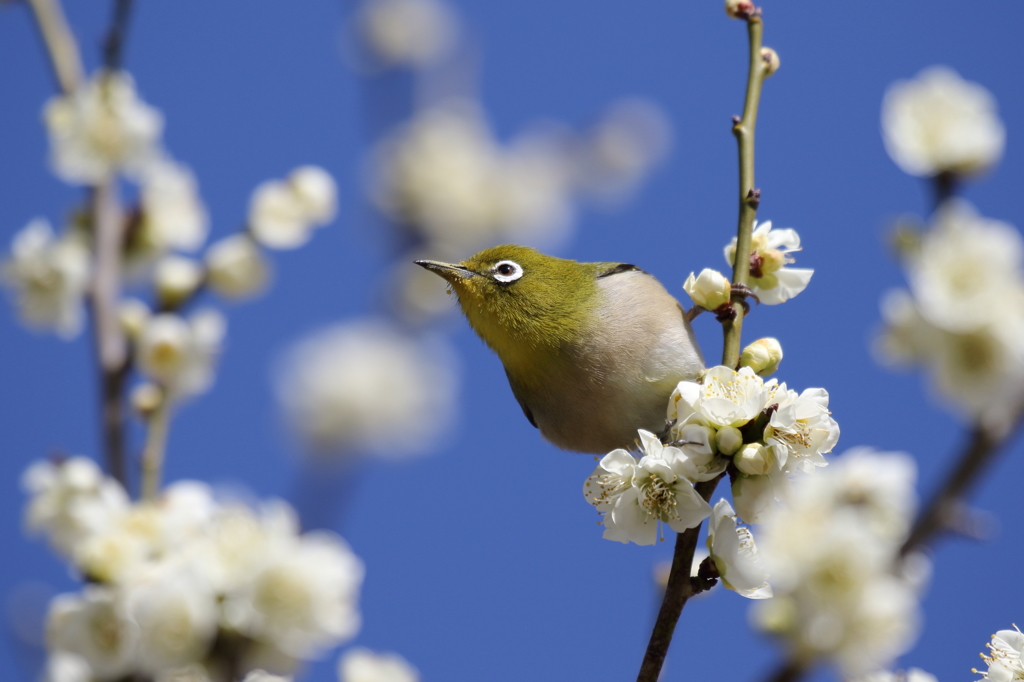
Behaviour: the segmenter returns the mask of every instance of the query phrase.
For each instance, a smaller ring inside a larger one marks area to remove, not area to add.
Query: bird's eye
[[[509,260],[505,260],[497,263],[492,269],[494,277],[497,281],[506,283],[514,281],[523,276],[523,268],[518,264]]]

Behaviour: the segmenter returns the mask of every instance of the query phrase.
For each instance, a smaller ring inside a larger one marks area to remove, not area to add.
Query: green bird
[[[640,428],[659,433],[664,427],[669,397],[679,381],[695,379],[704,367],[703,358],[682,307],[653,276],[628,263],[584,263],[548,256],[525,246],[505,245],[489,248],[458,264],[421,260],[415,262],[447,280],[472,328],[501,359],[513,392],[528,420],[552,443],[566,450],[600,453],[632,445]]]

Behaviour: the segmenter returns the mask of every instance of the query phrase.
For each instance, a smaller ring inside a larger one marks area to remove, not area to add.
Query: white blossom
[[[187,396],[204,392],[212,384],[215,364],[225,332],[225,320],[221,314],[211,309],[203,309],[193,314],[187,321],[176,314],[166,313],[153,316],[147,322],[138,342],[138,361],[143,372],[159,382],[176,396]]]
[[[232,299],[242,299],[257,295],[265,289],[270,276],[270,265],[259,246],[246,233],[227,237],[211,245],[206,252],[207,283],[213,291],[222,296]]]
[[[683,288],[697,306],[709,310],[715,310],[719,307],[730,302],[731,298],[731,282],[719,272],[706,267],[697,277],[691,272],[684,284]]]
[[[987,671],[981,673],[983,679],[992,682],[1018,682],[1024,679],[1024,635],[1016,627],[1012,630],[1002,630],[993,635],[987,646],[989,653],[980,655],[988,667]]]
[[[338,682],[418,682],[420,678],[418,671],[400,656],[392,653],[375,653],[363,648],[353,648],[344,653],[338,661]]]
[[[828,410],[829,398],[827,391],[820,388],[809,388],[798,394],[782,384],[772,394],[768,401],[778,406],[764,430],[763,437],[766,444],[772,449],[780,469],[788,474],[800,471],[811,473],[815,467],[827,466],[823,453],[829,453],[839,440],[840,429]]]
[[[750,275],[749,286],[762,303],[770,305],[783,303],[803,291],[809,283],[814,271],[810,269],[785,267],[795,261],[790,254],[801,250],[799,234],[792,228],[773,230],[771,220],[754,225],[749,263]],[[730,266],[735,265],[737,241],[735,237],[725,249],[725,259]]]
[[[886,92],[882,107],[882,131],[886,148],[891,158],[903,171],[916,176],[933,176],[947,171],[964,175],[981,172],[995,164],[1002,155],[1005,142],[1005,129],[998,115],[995,99],[989,91],[979,84],[963,80],[956,72],[946,67],[934,66],[924,70],[913,80],[895,82]]]
[[[458,29],[456,17],[446,4],[437,0],[371,0],[364,4],[359,24],[364,41],[378,59],[387,64],[406,65],[417,67],[429,66],[448,54],[452,50]]]
[[[715,505],[708,527],[707,546],[724,586],[745,597],[753,599],[764,599],[772,597],[772,590],[767,581],[767,575],[763,568],[753,536],[749,528],[738,526],[736,516],[728,502],[723,499]]]
[[[293,678],[290,676],[282,676],[273,674],[261,669],[256,669],[248,672],[243,679],[242,682],[291,682]]]
[[[93,682],[94,678],[90,667],[86,659],[76,654],[58,650],[49,653],[40,682]]]
[[[275,180],[264,182],[255,189],[250,202],[249,217],[249,228],[254,239],[267,248],[280,249],[294,249],[307,243],[311,237],[313,229],[331,223],[336,212],[337,190],[333,178],[322,168],[315,166],[304,166],[295,169],[285,181]]]
[[[737,371],[720,365],[707,370],[699,382],[680,381],[670,398],[667,419],[676,420],[678,426],[688,423],[699,423],[709,425],[718,429],[726,427],[740,427],[758,416],[766,406],[768,394],[762,379],[749,368],[742,368]]]
[[[25,514],[26,527],[32,532],[44,532],[56,550],[66,556],[70,556],[85,538],[110,528],[129,511],[129,498],[119,483],[103,475],[96,463],[86,457],[74,457],[61,462],[42,460],[31,465],[23,474],[22,487],[30,495]]]
[[[758,339],[745,347],[741,353],[740,366],[750,367],[754,372],[763,377],[769,376],[777,370],[783,358],[783,351],[780,343],[775,338],[767,337]]]
[[[903,672],[897,673],[886,671],[881,671],[858,677],[849,682],[938,682],[936,677],[918,668],[911,668]]]
[[[90,278],[90,257],[88,247],[77,235],[71,234],[56,239],[48,221],[38,217],[14,236],[11,256],[0,265],[0,280],[12,290],[22,320],[31,327],[54,330],[63,338],[71,339],[81,331],[84,317],[83,301]]]
[[[356,602],[363,575],[363,565],[338,536],[324,531],[315,531],[299,536],[283,534],[271,537],[258,560],[251,567],[252,579],[228,595],[224,611],[233,626],[252,637],[271,641],[287,653],[300,658],[308,658],[337,645],[355,634],[361,624]]]
[[[48,102],[44,111],[44,118],[50,139],[52,164],[55,174],[66,182],[81,184],[99,184],[118,171],[136,173],[160,156],[159,140],[163,127],[163,119],[160,113],[137,97],[133,79],[126,72],[100,72],[72,93],[55,97]]]
[[[116,679],[131,672],[136,662],[135,656],[138,639],[138,626],[131,620],[123,599],[117,590],[105,586],[87,585],[80,594],[60,594],[51,602],[47,626],[48,643],[51,649],[75,654],[84,658],[96,678],[107,680]]]
[[[408,336],[384,321],[368,320],[334,326],[317,333],[298,345],[286,359],[279,376],[278,387],[279,398],[295,430],[313,448],[323,454],[361,449],[392,457],[425,451],[446,428],[454,410],[455,390],[453,363],[444,347]]]
[[[895,569],[899,548],[909,531],[915,498],[913,461],[907,456],[862,450],[849,452],[823,471],[794,481],[783,505],[771,509],[763,523],[760,550],[772,582],[775,598],[758,605],[753,616],[759,627],[783,638],[793,655],[806,660],[819,657],[831,659],[846,676],[855,676],[881,669],[913,643],[917,631],[919,582],[903,575]]]
[[[585,498],[603,514],[604,538],[625,543],[632,542],[642,545],[651,545],[657,541],[659,527],[662,522],[678,533],[696,526],[711,514],[711,508],[693,488],[693,482],[698,480],[698,469],[681,449],[664,446],[655,435],[641,429],[639,433],[643,455],[638,463],[626,450],[615,450],[605,456],[585,483],[583,491]]]
[[[202,282],[204,275],[202,267],[195,260],[175,255],[168,255],[161,258],[154,267],[153,282],[159,300],[163,303],[175,305],[189,298],[196,290]]]
[[[146,247],[160,251],[171,249],[194,251],[200,247],[206,239],[209,226],[208,214],[199,194],[196,180],[191,171],[182,165],[166,159],[147,164],[141,175],[140,201],[141,205],[140,240]]]

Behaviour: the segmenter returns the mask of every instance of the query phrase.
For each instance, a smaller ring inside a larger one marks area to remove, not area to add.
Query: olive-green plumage
[[[669,395],[679,380],[696,378],[704,363],[679,303],[654,278],[632,265],[617,263],[584,263],[547,256],[527,247],[507,245],[486,249],[459,264],[416,261],[449,281],[472,328],[500,357],[513,391],[528,418],[548,440],[563,448],[586,452],[606,452],[617,447],[629,447],[639,428],[657,431],[663,427]]]

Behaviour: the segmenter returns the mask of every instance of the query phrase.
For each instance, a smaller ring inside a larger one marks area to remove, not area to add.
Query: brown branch
[[[103,62],[106,70],[115,71],[122,68],[124,44],[126,38],[129,18],[131,14],[132,0],[114,0],[114,10],[112,19],[103,44]]]
[[[767,682],[795,682],[803,677],[807,671],[807,667],[804,662],[796,660],[788,660],[781,663],[770,676],[766,678]]]

